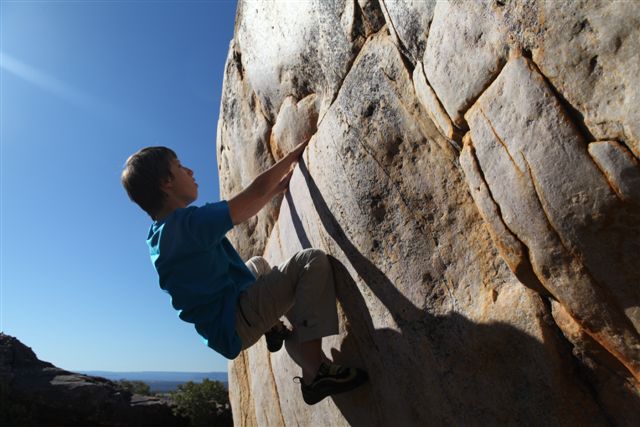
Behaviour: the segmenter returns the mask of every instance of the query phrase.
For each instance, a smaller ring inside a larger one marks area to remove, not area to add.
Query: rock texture
[[[88,426],[121,427],[136,426],[189,426],[188,420],[174,416],[169,405],[160,398],[132,394],[120,388],[114,383],[104,378],[87,376],[63,370],[38,359],[32,350],[13,337],[0,333],[0,421],[2,425],[17,426],[83,427]]]
[[[634,425],[640,416],[640,274],[634,262],[640,252],[640,179],[637,101],[639,97],[640,5],[632,1],[463,1],[319,0],[296,3],[240,1],[225,74],[218,143],[222,197],[230,197],[305,137],[312,139],[293,175],[289,191],[231,237],[244,257],[262,253],[273,265],[282,262],[303,247],[320,247],[333,257],[341,325],[340,335],[324,340],[324,351],[336,361],[366,368],[372,377],[369,386],[306,407],[292,378],[300,373],[284,351],[270,355],[261,341],[230,364],[230,391],[236,426],[271,425]]]

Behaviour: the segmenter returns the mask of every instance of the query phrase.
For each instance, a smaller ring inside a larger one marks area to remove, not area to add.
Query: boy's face
[[[170,168],[173,178],[168,181],[164,184],[163,189],[169,196],[173,196],[178,200],[184,203],[185,207],[197,199],[198,193],[198,186],[194,178],[194,175],[192,170],[182,165],[178,159],[173,159],[171,162]]]

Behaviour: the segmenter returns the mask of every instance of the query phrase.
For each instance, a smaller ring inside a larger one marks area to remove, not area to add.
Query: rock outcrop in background
[[[270,355],[262,341],[230,363],[229,380],[235,425],[576,425],[634,425],[640,417],[640,270],[636,264],[640,250],[640,4],[636,1],[479,1],[311,0],[302,2],[240,1],[227,62],[217,139],[222,198],[231,197],[304,138],[312,138],[291,180],[290,189],[247,225],[234,230],[230,236],[244,258],[261,253],[275,265],[304,247],[320,247],[333,256],[341,321],[340,335],[325,340],[324,351],[338,362],[364,367],[372,376],[369,386],[306,407],[292,378],[300,373],[284,351]]]
[[[132,394],[107,379],[70,372],[38,359],[33,351],[14,337],[0,333],[0,424],[10,427],[39,426],[56,427],[72,427],[101,426],[108,427],[151,426],[184,427],[189,425],[189,419],[176,416],[172,413],[172,408],[166,400],[158,397]]]

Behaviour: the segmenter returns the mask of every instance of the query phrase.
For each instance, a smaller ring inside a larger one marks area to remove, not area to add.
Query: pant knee
[[[271,269],[271,268],[267,261],[264,257],[260,256],[253,256],[246,264],[247,266],[254,276],[257,278],[268,273]]]
[[[306,270],[307,269],[313,270],[315,274],[326,274],[331,271],[332,267],[327,254],[323,250],[315,248],[311,248],[298,252],[298,264]]]
[[[300,250],[300,254],[304,257],[308,259],[320,259],[329,261],[328,260],[327,255],[322,249],[314,248],[308,248],[301,251]]]

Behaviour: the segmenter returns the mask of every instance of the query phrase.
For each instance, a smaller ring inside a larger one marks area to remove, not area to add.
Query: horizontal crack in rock
[[[472,97],[462,108],[461,115],[462,119],[461,126],[457,126],[463,131],[467,131],[469,128],[468,124],[464,116],[469,109],[471,109],[478,100],[498,78],[507,64],[508,60],[501,60],[499,64],[499,69],[495,72],[481,89],[476,96]],[[439,98],[436,92],[433,88],[435,94]],[[452,121],[455,124],[456,123]]]

